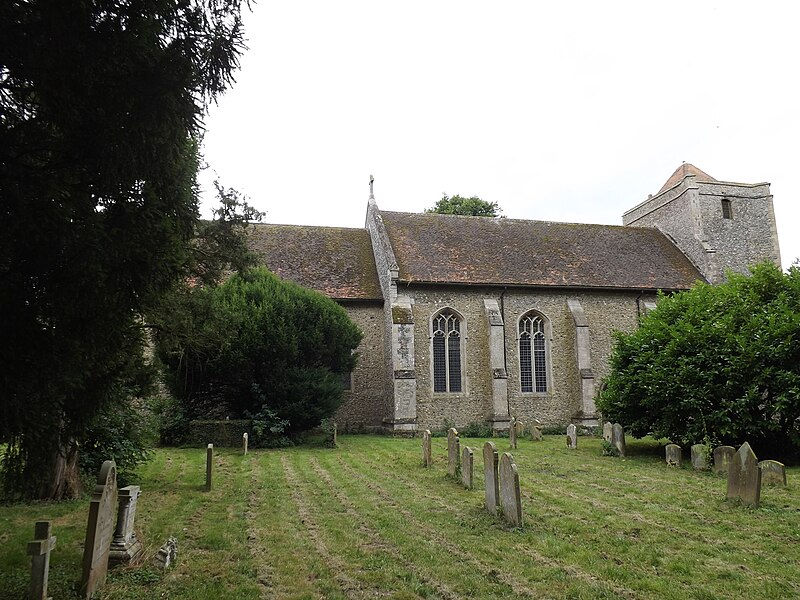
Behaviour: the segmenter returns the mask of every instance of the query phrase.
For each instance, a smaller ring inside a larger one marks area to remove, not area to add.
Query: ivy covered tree
[[[502,211],[497,203],[485,201],[476,196],[472,196],[468,198],[457,195],[451,197],[444,193],[443,196],[433,207],[426,209],[426,213],[433,213],[459,215],[473,216],[496,217],[501,216]]]
[[[0,443],[6,445],[3,466],[6,488],[21,496],[58,499],[78,493],[77,450],[82,436],[97,412],[117,398],[123,378],[135,368],[144,340],[140,315],[183,275],[197,221],[198,146],[205,109],[231,82],[242,47],[241,0],[125,1],[30,0],[0,3],[0,216],[4,225],[0,243]]]
[[[751,276],[730,273],[728,281],[720,285],[699,284],[691,290],[670,296],[661,296],[656,309],[642,320],[640,328],[632,334],[617,333],[610,363],[611,371],[597,404],[605,419],[622,422],[635,437],[651,434],[685,445],[704,442],[738,445],[747,440],[756,447],[786,455],[800,448],[800,269],[794,265],[786,274],[772,263],[753,266]]]
[[[181,323],[173,322],[157,328],[157,345],[159,356],[168,368],[170,387],[183,404],[185,418],[241,418],[250,415],[267,414],[285,424],[287,433],[298,433],[320,424],[322,419],[332,415],[342,402],[342,376],[354,369],[361,332],[339,305],[322,294],[283,280],[263,268],[254,268],[234,275],[219,287],[195,287],[182,313],[185,317]]]

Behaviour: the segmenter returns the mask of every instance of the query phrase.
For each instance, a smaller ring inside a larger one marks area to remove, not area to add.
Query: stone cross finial
[[[32,557],[31,576],[31,583],[29,591],[29,598],[36,600],[46,600],[48,596],[47,591],[50,553],[56,545],[56,537],[52,536],[52,521],[38,521],[35,525],[34,541],[29,542],[27,546],[27,554]]]
[[[374,200],[374,191],[373,187],[374,183],[374,178],[371,174],[370,177],[369,185],[370,189],[370,198]]]

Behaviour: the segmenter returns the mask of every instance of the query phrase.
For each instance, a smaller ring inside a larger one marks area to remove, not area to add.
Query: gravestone
[[[484,465],[485,497],[485,504],[486,508],[490,514],[495,515],[500,504],[499,480],[498,475],[499,463],[498,454],[494,442],[486,442],[483,449]]]
[[[613,428],[612,424],[609,422],[605,422],[603,425],[603,432],[602,436],[604,440],[610,443],[612,442]]]
[[[210,492],[212,488],[212,480],[213,458],[213,444],[209,443],[207,447],[206,479],[205,490]]]
[[[457,430],[451,427],[448,431],[448,474],[453,479],[458,479],[459,472],[460,452],[460,443]]]
[[[535,441],[543,441],[542,429],[543,425],[538,419],[533,419],[530,427],[531,439]]]
[[[568,449],[577,449],[577,427],[573,424],[568,424],[566,432],[566,443]]]
[[[626,446],[624,428],[618,423],[614,423],[612,427],[612,437],[611,442],[620,457],[626,457]]]
[[[140,486],[128,486],[119,489],[118,498],[118,503],[117,523],[112,542],[109,555],[109,561],[111,565],[128,563],[139,555],[143,549],[141,541],[136,536],[134,527],[137,503],[140,495]]]
[[[722,474],[723,473],[727,475],[729,469],[729,465],[736,452],[735,448],[731,446],[719,446],[713,450],[713,472]]]
[[[114,521],[117,505],[116,466],[114,461],[105,461],[102,466],[91,498],[84,548],[80,593],[83,598],[91,598],[104,584],[107,572],[110,548],[114,531]]]
[[[502,511],[505,519],[514,526],[521,527],[523,523],[522,518],[521,500],[519,478],[517,470],[513,457],[510,453],[504,453],[500,459],[499,476],[499,483]]]
[[[669,444],[665,447],[666,461],[666,465],[674,467],[681,467],[682,459],[682,450],[680,446],[675,444]]]
[[[518,431],[516,418],[512,417],[509,427],[509,439],[510,445],[512,449],[517,449],[517,435]]]
[[[771,485],[786,486],[787,484],[785,465],[784,464],[774,460],[766,460],[758,462],[758,465],[761,471],[762,477],[761,476],[762,485]]]
[[[47,592],[48,584],[50,552],[56,547],[56,537],[52,536],[52,521],[37,521],[35,527],[34,540],[28,543],[26,554],[32,557],[31,574],[31,580],[28,597],[32,600],[48,600]]]
[[[745,442],[734,455],[729,465],[727,495],[727,499],[739,499],[743,503],[757,508],[760,502],[761,480],[762,472],[758,465],[757,459],[749,444]]]
[[[246,457],[248,450],[248,433],[244,431],[243,436],[243,453]]]
[[[164,570],[170,567],[175,563],[177,556],[177,540],[173,537],[169,537],[167,541],[159,550],[153,560],[153,565],[160,569]]]
[[[461,467],[462,484],[466,489],[471,490],[473,489],[473,477],[474,457],[474,453],[472,449],[468,447],[464,447],[462,454]]]
[[[430,431],[426,429],[423,433],[422,441],[423,461],[423,467],[430,467],[432,463],[432,452],[431,443],[432,435]]]
[[[696,444],[691,446],[691,462],[694,470],[708,470],[708,462],[707,453],[708,447],[703,444]]]

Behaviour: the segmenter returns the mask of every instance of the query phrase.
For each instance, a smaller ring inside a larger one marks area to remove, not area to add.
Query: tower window
[[[722,199],[721,202],[722,211],[722,215],[723,219],[731,219],[733,218],[731,202],[729,199]]]

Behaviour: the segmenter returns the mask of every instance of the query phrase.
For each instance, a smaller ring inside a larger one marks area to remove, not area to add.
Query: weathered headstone
[[[432,441],[432,435],[430,431],[426,429],[423,433],[422,439],[423,461],[423,467],[430,467],[432,463],[432,449],[431,445]]]
[[[114,461],[105,461],[101,467],[91,500],[84,547],[81,587],[81,596],[88,599],[104,584],[107,572],[110,547],[114,531],[114,518],[116,513],[117,503],[116,468]]]
[[[732,460],[736,452],[735,448],[731,446],[719,446],[713,450],[713,471],[716,473],[723,473],[727,475],[730,463]]]
[[[771,485],[786,486],[787,484],[785,465],[784,464],[774,460],[765,460],[758,463],[762,476],[761,480],[763,485]]]
[[[510,422],[509,429],[509,442],[512,449],[517,449],[517,435],[518,431],[516,418],[512,417]]]
[[[213,459],[213,444],[209,443],[207,447],[206,479],[205,490],[210,492],[212,488],[212,481]]]
[[[172,566],[176,560],[177,556],[177,540],[173,537],[169,537],[167,541],[159,550],[153,560],[154,566],[163,570]]]
[[[451,427],[448,431],[448,473],[451,478],[458,479],[460,463],[460,443],[457,430]]]
[[[56,547],[56,537],[52,536],[52,521],[37,521],[35,527],[34,540],[27,544],[27,555],[32,556],[31,575],[31,580],[28,597],[32,600],[48,600],[47,592],[48,584],[50,552]]]
[[[704,444],[695,444],[691,446],[691,462],[694,470],[707,470],[709,466],[708,463],[708,447]]]
[[[248,450],[248,433],[244,431],[243,436],[243,453],[246,457]]]
[[[673,444],[669,444],[665,447],[666,463],[668,466],[681,467],[682,461],[682,449],[679,445]]]
[[[498,475],[499,463],[498,454],[494,442],[486,442],[483,449],[484,465],[485,497],[485,505],[489,513],[495,515],[500,504],[499,480]]]
[[[531,439],[535,441],[543,441],[542,429],[543,425],[538,419],[534,419],[531,423],[530,428]]]
[[[465,446],[462,452],[461,467],[461,471],[462,483],[465,488],[471,490],[473,489],[473,477],[474,457],[474,453],[472,449]]]
[[[120,564],[128,563],[142,552],[142,544],[135,534],[135,518],[138,499],[140,495],[140,486],[128,486],[119,489],[118,498],[119,503],[118,507],[117,522],[109,554],[109,564]]]
[[[612,425],[612,437],[611,442],[620,457],[626,457],[626,445],[624,429],[618,422]]]
[[[727,499],[739,499],[743,503],[757,508],[760,502],[761,480],[762,472],[758,465],[757,459],[749,444],[745,442],[734,455],[729,465],[727,495]]]
[[[612,423],[608,422],[604,422],[603,427],[603,432],[602,436],[604,440],[610,443],[612,442],[613,428]]]
[[[568,424],[566,432],[566,443],[568,449],[577,449],[577,427],[573,424]]]
[[[522,516],[521,500],[519,478],[516,465],[514,461],[513,456],[509,453],[504,452],[500,460],[499,475],[499,482],[501,501],[501,505],[504,517],[508,522],[517,527],[521,527],[523,523]]]

